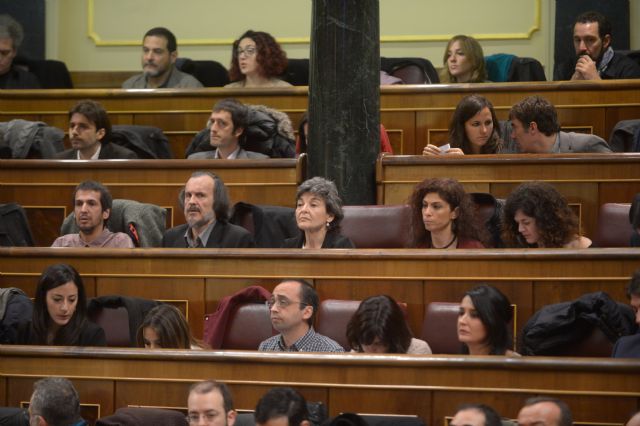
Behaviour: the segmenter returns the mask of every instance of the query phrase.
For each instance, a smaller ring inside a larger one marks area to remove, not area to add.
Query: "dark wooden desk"
[[[427,157],[423,156],[384,156],[378,160],[376,172],[377,188],[377,203],[390,205],[405,203],[411,194],[415,185],[426,178],[447,177],[458,179],[468,192],[489,192],[498,198],[506,198],[515,187],[522,182],[534,180],[545,181],[555,186],[575,208],[580,218],[583,232],[591,238],[595,235],[598,211],[602,204],[614,202],[629,203],[640,190],[640,154],[630,153],[611,154],[531,154]]]
[[[5,202],[17,202],[26,209],[38,245],[49,246],[59,234],[60,226],[66,215],[73,211],[72,193],[77,184],[88,179],[98,180],[109,188],[113,198],[120,198],[155,204],[167,209],[167,227],[186,222],[178,201],[178,193],[195,170],[207,170],[219,175],[228,189],[232,203],[240,201],[256,204],[294,206],[297,187],[304,179],[306,155],[296,159],[244,160],[108,160],[94,161],[62,160],[0,160],[0,201]]]
[[[82,249],[20,248],[0,248],[0,287],[18,286],[33,298],[39,274],[49,265],[61,262],[72,264],[83,277],[88,297],[117,294],[169,301],[184,308],[195,336],[202,336],[204,314],[215,310],[220,299],[250,285],[261,285],[271,290],[284,278],[306,278],[314,284],[321,300],[330,299],[361,300],[371,295],[386,294],[407,303],[408,319],[414,334],[420,333],[425,307],[431,302],[459,302],[465,291],[481,283],[487,283],[498,287],[516,307],[516,330],[520,330],[533,313],[546,304],[575,299],[585,293],[602,290],[621,302],[626,302],[625,288],[631,276],[640,264],[640,249],[591,249],[578,251],[562,249],[532,250],[456,250],[446,253],[436,250],[311,250],[289,249]]]
[[[299,390],[308,400],[325,402],[330,415],[346,412],[385,414],[416,414],[430,425],[443,425],[444,417],[453,415],[458,404],[468,402],[487,403],[503,415],[514,418],[527,397],[538,395],[556,396],[569,404],[575,421],[598,425],[621,425],[640,404],[640,386],[637,379],[640,361],[599,359],[586,359],[420,356],[281,354],[233,351],[224,352],[163,350],[159,351],[7,346],[0,348],[0,404],[14,407],[29,400],[34,380],[47,376],[62,376],[70,378],[78,390],[86,411],[107,415],[117,408],[132,405],[163,407],[185,407],[190,383],[211,378],[225,382],[230,386],[236,408],[253,410],[259,397],[273,386],[291,386]]]
[[[468,94],[480,93],[492,101],[500,120],[507,119],[510,107],[528,95],[540,94],[556,105],[562,129],[596,134],[607,140],[615,124],[620,120],[640,117],[640,80],[614,80],[599,82],[543,82],[497,83],[409,86],[386,86],[381,88],[380,117],[388,132],[395,154],[420,154],[427,143],[439,144],[446,140],[451,115],[460,99]],[[127,90],[115,89],[36,90],[8,91],[2,93],[3,108],[0,114],[0,122],[16,118],[43,121],[66,130],[68,123],[67,111],[79,99],[92,98],[102,103],[108,111],[113,124],[136,124],[157,126],[164,130],[170,139],[175,158],[183,158],[185,148],[193,136],[204,127],[214,103],[226,97],[235,97],[245,103],[266,105],[288,113],[296,129],[308,104],[308,87],[292,87],[254,90],[211,88],[193,90],[187,89]]]

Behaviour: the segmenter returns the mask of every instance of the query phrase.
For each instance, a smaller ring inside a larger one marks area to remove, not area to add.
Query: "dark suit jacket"
[[[640,358],[640,333],[636,334],[622,337],[617,340],[612,352],[612,357],[617,358]]]
[[[342,235],[338,232],[334,231],[329,231],[326,235],[321,248],[355,248],[355,246],[349,238]],[[300,234],[296,237],[285,239],[284,243],[282,248],[301,248],[305,242],[305,236],[304,232],[300,232]]]
[[[252,235],[247,230],[242,227],[228,223],[217,221],[211,233],[207,242],[206,248],[251,248],[256,246]],[[172,228],[166,231],[163,237],[162,243],[162,247],[187,248],[187,244],[184,237],[185,232],[188,228],[188,224],[183,224]]]
[[[103,143],[100,151],[98,159],[138,159],[135,153],[127,148],[118,145],[113,143]],[[69,149],[56,154],[55,157],[57,159],[77,159],[77,150],[73,149]]]

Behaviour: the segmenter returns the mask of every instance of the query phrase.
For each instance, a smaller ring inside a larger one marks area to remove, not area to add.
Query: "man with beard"
[[[598,12],[590,11],[579,15],[575,22],[573,32],[573,42],[577,61],[566,64],[561,74],[563,80],[595,80],[640,78],[640,66],[622,53],[614,52],[612,46],[611,24],[606,17]]]
[[[122,88],[127,89],[160,88],[196,88],[203,87],[201,83],[191,75],[181,72],[174,66],[178,55],[176,38],[174,34],[166,28],[162,27],[157,27],[148,30],[143,39],[142,60],[143,73],[132,77],[127,80],[122,84]]]
[[[113,233],[106,227],[106,223],[111,213],[112,205],[112,196],[106,187],[95,181],[84,181],[75,188],[73,197],[74,205],[75,222],[79,229],[79,234],[68,234],[58,238],[54,242],[52,247],[84,247],[125,248],[135,248],[131,239],[126,233]]]
[[[252,236],[245,228],[228,223],[230,203],[226,188],[222,180],[212,172],[196,171],[191,176],[179,196],[179,201],[184,210],[185,219],[188,223],[171,228],[164,233],[162,247],[191,248],[245,248],[256,247]]]
[[[113,159],[137,159],[136,154],[129,149],[110,142],[112,129],[107,113],[100,103],[90,100],[81,100],[69,112],[69,137],[72,148],[55,154],[55,158],[60,159],[94,160]]]

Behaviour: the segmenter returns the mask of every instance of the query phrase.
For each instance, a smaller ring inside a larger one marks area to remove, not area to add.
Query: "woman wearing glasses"
[[[269,33],[249,30],[233,43],[233,48],[231,66],[229,73],[233,82],[225,86],[229,88],[283,87],[287,87],[292,85],[278,78],[285,70],[287,65],[286,54],[274,38]]]

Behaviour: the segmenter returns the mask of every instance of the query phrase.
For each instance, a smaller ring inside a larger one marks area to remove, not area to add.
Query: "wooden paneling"
[[[640,263],[640,251],[635,249],[545,250],[457,250],[444,254],[436,250],[334,250],[329,251],[241,249],[203,250],[175,249],[60,249],[0,248],[0,287],[17,286],[33,296],[40,273],[51,263],[67,262],[77,268],[86,283],[90,295],[118,294],[171,301],[187,308],[189,323],[198,338],[202,335],[204,313],[214,311],[222,297],[232,294],[249,285],[261,285],[270,290],[283,278],[308,278],[316,287],[321,300],[330,299],[361,300],[371,295],[386,294],[408,304],[408,320],[415,334],[420,332],[426,305],[431,302],[459,302],[465,291],[481,283],[488,283],[501,289],[515,306],[517,315],[515,327],[518,332],[535,311],[546,304],[572,300],[587,292],[603,290],[620,302],[627,303],[623,288]]]
[[[232,203],[243,201],[255,204],[294,206],[297,186],[301,184],[306,156],[297,159],[240,160],[107,160],[96,162],[60,160],[0,160],[0,200],[16,202],[26,209],[37,245],[48,247],[59,234],[60,227],[65,216],[73,210],[72,193],[77,184],[87,179],[97,180],[109,188],[113,198],[130,199],[153,204],[166,208],[168,213],[167,223],[173,226],[184,222],[184,216],[178,202],[178,193],[195,170],[206,170],[216,173],[226,184]]]
[[[557,106],[560,122],[564,129],[594,133],[608,140],[614,125],[621,119],[638,118],[640,114],[640,83],[636,80],[616,80],[599,82],[540,82],[402,86],[386,86],[381,88],[380,106],[381,122],[387,128],[395,154],[420,154],[428,141],[438,144],[445,139],[452,113],[461,98],[472,93],[482,94],[492,101],[499,119],[506,119],[511,106],[527,96],[538,94],[547,98]],[[3,110],[0,114],[0,122],[18,118],[43,121],[66,130],[68,120],[67,112],[78,99],[92,98],[104,104],[114,124],[144,124],[156,126],[168,132],[175,158],[183,158],[184,140],[178,140],[177,135],[187,132],[192,134],[202,129],[214,103],[226,97],[235,97],[245,103],[266,105],[289,113],[296,130],[308,103],[308,87],[253,90],[212,88],[196,89],[163,89],[144,91],[129,91],[117,89],[29,90],[3,94]]]
[[[188,387],[193,382],[212,377],[230,385],[236,408],[251,409],[266,390],[274,386],[291,386],[301,391],[309,400],[324,401],[331,416],[344,411],[381,414],[412,414],[420,416],[429,425],[443,425],[445,416],[452,416],[457,406],[464,402],[485,402],[497,408],[503,416],[514,418],[526,397],[538,394],[556,396],[568,402],[575,420],[597,424],[604,422],[622,424],[629,412],[639,405],[640,391],[637,381],[638,362],[629,360],[557,358],[523,358],[449,356],[389,356],[361,355],[277,354],[237,351],[194,351],[162,350],[156,351],[5,346],[0,348],[0,377],[8,381],[7,391],[9,406],[28,399],[31,383],[39,377],[55,375],[69,377],[79,389],[82,403],[101,403],[102,415],[107,415],[116,408],[128,405],[146,405],[164,407],[185,407]]]
[[[579,213],[583,232],[589,237],[594,237],[600,205],[609,202],[629,203],[635,193],[640,192],[640,155],[628,153],[618,154],[593,154],[533,155],[529,154],[476,156],[467,156],[463,158],[410,156],[384,156],[378,160],[377,174],[378,196],[378,204],[394,205],[406,202],[416,184],[426,178],[439,177],[450,177],[459,180],[468,192],[488,192],[499,198],[506,198],[515,187],[522,182],[534,180],[545,181],[555,186]]]

